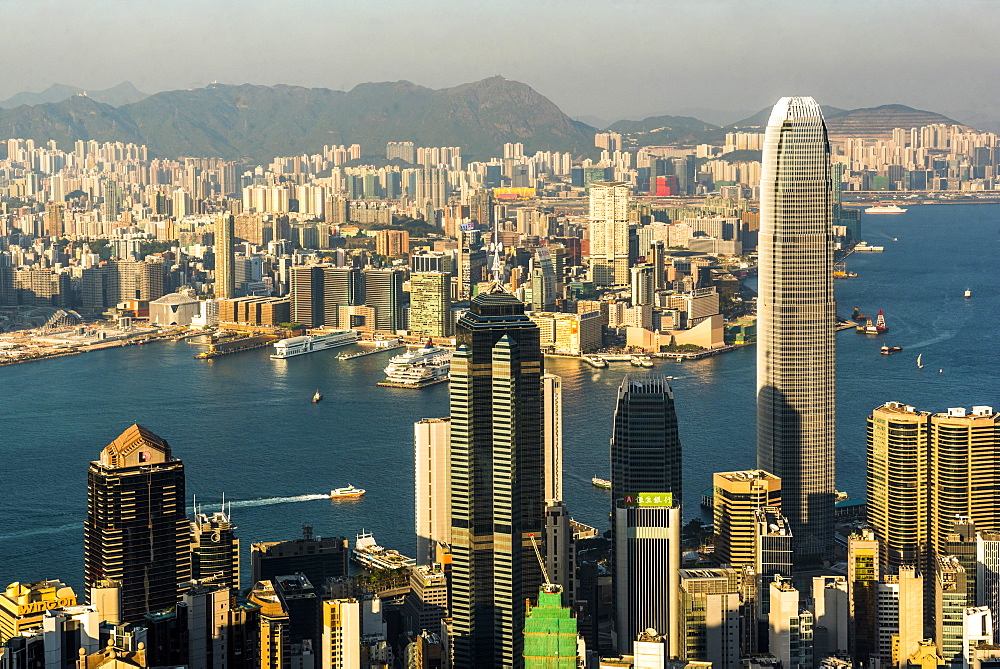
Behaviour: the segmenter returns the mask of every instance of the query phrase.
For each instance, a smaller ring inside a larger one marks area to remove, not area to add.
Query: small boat
[[[897,346],[891,346],[883,345],[881,348],[881,354],[888,355],[901,351],[903,347]]]
[[[972,295],[971,289],[966,289],[964,293],[964,297],[965,299],[969,299],[973,296]]]
[[[852,316],[852,319],[858,322],[864,322],[867,320],[867,316],[863,314],[859,311],[859,307],[855,306]]]
[[[592,477],[592,484],[597,487],[605,489],[611,489],[612,485],[610,481],[608,480],[597,477]]]
[[[939,369],[939,373],[943,373],[943,369]]]
[[[331,498],[358,498],[365,494],[366,490],[357,488],[356,489],[353,485],[349,484],[347,486],[331,490],[330,495]]]
[[[897,237],[896,239],[894,236],[893,240],[894,242],[898,242],[899,241]]]
[[[856,327],[856,331],[863,334],[871,335],[875,335],[880,334],[879,329],[873,324],[872,319],[868,318],[865,325],[859,325]]]
[[[652,368],[653,364],[652,360],[647,356],[640,356],[634,355],[630,357],[630,364],[637,367]]]
[[[918,369],[919,369],[923,368],[922,361],[922,352],[920,355],[919,353],[916,362]]]
[[[320,402],[323,398],[323,396],[320,392],[318,388],[317,388],[314,394],[311,399],[311,403],[316,403]]]

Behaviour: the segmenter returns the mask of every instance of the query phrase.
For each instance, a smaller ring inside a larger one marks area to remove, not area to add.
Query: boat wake
[[[7,541],[51,534],[56,534],[76,530],[80,531],[82,536],[83,526],[83,519],[78,522],[55,527],[45,527],[15,531],[0,534],[0,541]]]
[[[291,503],[329,499],[329,494],[307,494],[298,496],[263,498],[261,499],[226,501],[226,508],[249,508]],[[221,509],[221,504],[199,504],[199,509],[203,511],[210,510],[217,508]],[[188,507],[188,512],[193,513],[193,507]]]

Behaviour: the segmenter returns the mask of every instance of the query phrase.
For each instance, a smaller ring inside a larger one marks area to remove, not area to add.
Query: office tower
[[[12,583],[0,594],[0,644],[29,630],[41,627],[47,612],[75,606],[78,598],[72,588],[57,580],[46,580],[28,584]]]
[[[630,298],[633,306],[642,305],[653,305],[655,285],[654,268],[650,265],[631,267],[631,291]]]
[[[612,505],[626,495],[643,492],[672,493],[678,504],[682,501],[681,447],[674,404],[673,392],[666,378],[660,375],[626,376],[618,391],[611,446]]]
[[[478,232],[474,235],[467,231],[458,231],[459,245],[457,257],[458,299],[462,301],[471,299],[474,285],[483,280],[487,261],[486,252],[478,241]]]
[[[530,307],[532,311],[551,311],[555,306],[557,297],[556,288],[557,279],[551,255],[548,249],[537,249],[532,260],[529,287],[531,292]]]
[[[877,636],[877,656],[882,665],[899,665],[917,652],[919,642],[923,639],[924,609],[924,585],[923,578],[913,566],[904,565],[898,568],[898,574],[884,575],[877,585],[877,606],[876,610]]]
[[[988,606],[995,615],[1000,615],[1000,533],[992,532],[982,532],[976,534],[977,560],[977,570],[976,575],[977,589],[976,604]],[[995,636],[994,643],[1000,643],[1000,630],[995,630]]]
[[[974,406],[969,413],[963,408],[951,408],[945,413],[930,415],[931,450],[930,463],[930,516],[931,546],[939,556],[944,554],[944,544],[947,534],[952,531],[955,516],[965,516],[981,531],[1000,531],[1000,508],[995,491],[1000,489],[1000,469],[997,465],[997,454],[1000,450],[1000,415],[987,406]]]
[[[565,502],[552,500],[546,500],[544,511],[544,528],[543,537],[544,543],[543,558],[549,582],[559,587],[564,594],[566,601],[570,603],[574,602],[577,590],[576,573],[576,545],[572,520]]]
[[[448,595],[448,577],[440,564],[426,566],[415,566],[410,568],[409,580],[410,590],[405,596],[404,609],[404,616],[407,620],[407,630],[415,635],[424,630],[433,631],[441,629],[441,621],[449,616]]]
[[[579,653],[577,623],[570,606],[563,603],[564,593],[558,586],[549,585],[540,587],[536,605],[528,603],[523,634],[524,638],[523,665],[524,669],[574,669],[578,667]]]
[[[322,669],[350,669],[361,666],[361,619],[360,604],[357,599],[335,599],[322,602],[322,638],[320,652]]]
[[[812,578],[812,589],[814,624],[814,647],[815,657],[823,658],[833,656],[844,656],[848,654],[848,637],[849,619],[848,588],[846,578],[841,576],[820,576]]]
[[[313,655],[321,639],[321,633],[319,628],[320,614],[320,603],[319,594],[306,575],[299,573],[294,575],[278,576],[270,580],[275,593],[288,615],[287,637],[290,642],[290,651],[293,658]]]
[[[106,222],[112,222],[117,221],[122,209],[122,193],[121,188],[117,182],[109,179],[102,182],[102,189],[103,201],[101,207],[102,220]],[[186,214],[186,212],[179,214],[175,211],[175,216],[179,218]]]
[[[99,460],[91,462],[88,475],[88,512],[85,524],[84,547],[85,587],[90,598],[92,588],[109,579],[120,584],[120,621],[127,623],[139,621],[144,615],[173,607],[190,578],[189,523],[185,514],[184,466],[181,460],[173,457],[168,442],[143,427],[134,424],[102,450]]]
[[[452,596],[455,666],[519,666],[523,653],[524,601],[535,594],[540,581],[539,566],[528,536],[542,531],[544,473],[543,468],[541,375],[544,371],[537,328],[524,313],[524,305],[494,282],[490,289],[476,296],[457,326],[457,348],[451,364],[451,419],[453,592]]]
[[[613,600],[615,604],[615,623],[619,653],[629,653],[638,634],[650,628],[667,637],[671,658],[681,652],[681,638],[682,616],[679,604],[680,530],[681,518],[679,505],[674,503],[669,493],[656,495],[644,493],[626,496],[616,501],[613,518]]]
[[[253,582],[271,581],[278,576],[301,573],[312,583],[323,584],[328,577],[340,577],[348,575],[348,543],[344,537],[334,537],[312,538],[312,527],[305,526],[302,539],[277,542],[262,542],[251,545],[251,572]]]
[[[924,571],[930,566],[928,549],[929,529],[929,494],[928,485],[930,436],[927,412],[919,412],[898,402],[889,402],[873,410],[867,421],[867,517],[881,544],[883,567],[893,571],[901,565],[915,565]]]
[[[849,645],[855,660],[866,663],[877,653],[876,626],[876,607],[877,585],[879,578],[879,546],[874,534],[870,529],[863,529],[860,533],[851,535],[848,540],[847,565],[847,576],[850,612]]]
[[[197,512],[190,526],[191,544],[191,579],[197,581],[203,581],[232,588],[237,593],[240,589],[240,565],[239,540],[235,534],[236,527],[231,523],[230,515],[221,510],[210,515]]]
[[[410,303],[409,330],[411,335],[422,337],[447,337],[453,335],[454,321],[451,309],[451,276],[443,272],[417,272],[410,274]]]
[[[970,606],[977,604],[977,536],[976,527],[967,517],[957,516],[952,521],[952,529],[946,534],[941,554],[953,556],[957,559],[965,571],[966,576],[967,600]]]
[[[749,470],[745,471],[723,472],[713,474],[713,517],[716,537],[715,546],[715,556],[719,563],[739,568],[754,564],[755,538],[757,531],[755,524],[754,511],[766,507],[780,507],[781,497],[781,483],[780,479],[762,470]]]
[[[235,290],[234,247],[234,217],[229,214],[222,214],[217,217],[215,225],[215,297],[219,299],[232,298],[236,296]]]
[[[682,600],[683,626],[681,636],[684,640],[681,658],[688,660],[711,662],[713,667],[738,667],[740,656],[740,612],[742,601],[741,573],[733,568],[718,569],[681,569],[680,574],[680,588]]]
[[[332,267],[328,265],[307,265],[294,267],[289,270],[291,317],[293,321],[307,327],[336,326],[347,328],[352,326],[350,322],[340,323],[340,307],[364,304],[365,289],[363,273],[355,269],[343,267]]]
[[[994,623],[991,611],[987,606],[975,607],[971,606],[964,611],[963,624],[962,667],[968,669],[974,665],[974,649],[983,644],[992,645],[994,634]]]
[[[759,274],[757,337],[757,421],[758,467],[782,478],[782,510],[796,539],[796,556],[803,561],[822,559],[832,540],[835,489],[834,418],[835,414],[834,339],[835,303],[833,293],[829,146],[821,108],[811,97],[782,98],[773,108],[765,133],[760,199]]]
[[[792,574],[792,563],[794,538],[786,520],[776,507],[764,507],[753,511],[754,538],[752,567],[757,585],[757,598],[756,607],[758,620],[765,620],[769,611],[769,585],[777,574],[789,578]]]
[[[436,544],[451,544],[451,484],[449,480],[451,417],[424,419],[414,424],[415,466],[415,503],[416,561],[418,565],[431,564],[434,560]]]
[[[590,184],[589,203],[590,237],[590,264],[592,281],[599,287],[610,286],[625,286],[629,284],[630,246],[630,232],[628,219],[629,201],[629,188],[625,182],[596,182]]]
[[[178,607],[179,624],[186,632],[187,666],[193,669],[209,669],[227,667],[246,669],[257,667],[256,656],[258,647],[259,615],[255,606],[236,602],[234,596],[239,591],[232,591],[226,586],[208,586],[201,584],[193,584],[182,597],[181,603]]]
[[[563,473],[562,378],[554,374],[546,373],[541,376],[542,385],[543,419],[542,433],[544,460],[544,499],[559,501],[563,500]]]
[[[955,556],[939,556],[936,561],[935,602],[935,638],[940,653],[948,665],[955,669],[961,668],[963,664],[963,642],[965,631],[965,610],[975,603],[968,601],[965,570]]]
[[[769,616],[769,653],[779,659],[784,669],[810,669],[813,665],[813,627],[814,617],[812,613],[800,607],[799,594],[790,581],[778,576],[769,584],[771,605]]]
[[[284,669],[291,665],[291,638],[289,634],[289,614],[278,597],[270,580],[256,581],[247,598],[250,604],[259,607],[259,646],[257,654],[260,669]]]
[[[365,305],[375,309],[375,329],[394,332],[403,328],[402,300],[403,292],[402,288],[403,276],[401,272],[393,270],[379,270],[369,269],[364,271],[365,295]]]
[[[653,268],[653,278],[654,290],[659,291],[667,288],[667,278],[665,266],[666,252],[666,242],[659,240],[653,240],[650,245],[649,254],[647,259]]]

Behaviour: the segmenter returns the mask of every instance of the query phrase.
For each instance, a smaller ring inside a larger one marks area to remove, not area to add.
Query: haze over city
[[[954,2],[865,2],[619,1],[471,3],[452,0],[406,3],[379,0],[361,3],[306,0],[278,4],[259,0],[199,2],[188,0],[137,3],[103,0],[87,3],[5,0],[0,10],[18,30],[8,32],[0,46],[0,59],[8,65],[0,82],[0,99],[60,83],[99,90],[129,80],[146,93],[205,85],[211,82],[297,85],[348,90],[361,82],[407,80],[433,88],[448,87],[498,74],[530,84],[571,116],[594,123],[669,113],[691,115],[716,123],[732,122],[768,106],[781,95],[809,94],[824,104],[850,108],[896,103],[937,111],[972,124],[1000,101],[991,85],[992,60],[984,49],[1000,30],[1000,11],[996,2],[969,0]]]

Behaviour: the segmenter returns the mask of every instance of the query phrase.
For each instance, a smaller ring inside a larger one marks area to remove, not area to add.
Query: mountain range
[[[5,100],[0,101],[0,109],[11,109],[24,105],[35,105],[53,102],[61,102],[75,95],[84,94],[97,101],[114,107],[140,101],[149,95],[140,91],[130,82],[126,81],[108,89],[87,91],[78,87],[61,84],[54,84],[40,93],[28,92],[19,93]]]
[[[437,91],[406,81],[361,84],[348,91],[281,85],[269,86],[212,84],[202,88],[161,92],[147,97],[128,82],[104,91],[82,93],[79,88],[57,85],[37,94],[20,93],[0,105],[18,104],[0,112],[0,138],[31,138],[40,143],[52,139],[66,149],[77,139],[147,144],[152,154],[161,157],[208,156],[262,163],[276,156],[318,152],[323,145],[360,144],[366,155],[381,156],[388,141],[412,141],[419,146],[460,146],[465,158],[483,159],[499,155],[505,142],[523,142],[527,154],[539,150],[569,151],[577,156],[596,155],[592,136],[598,129],[568,117],[553,102],[525,84],[498,76]],[[760,129],[767,120],[769,108],[736,123],[723,127],[689,116],[655,116],[638,121],[618,120],[606,129],[626,135],[628,146],[636,147],[680,143],[721,143],[727,131]],[[847,110],[825,107],[831,136],[860,132],[891,136],[891,128],[938,122],[956,123],[946,117],[896,104],[871,109]]]

